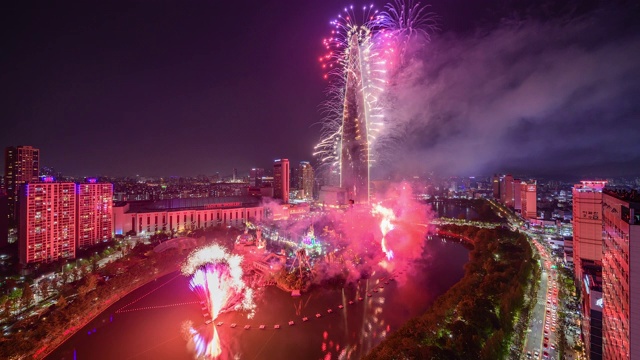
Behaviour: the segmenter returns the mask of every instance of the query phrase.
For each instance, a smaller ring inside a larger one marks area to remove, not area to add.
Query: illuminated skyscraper
[[[615,191],[604,189],[602,199],[602,211],[604,215],[603,247],[602,262],[603,312],[603,359],[620,360],[636,360],[640,359],[640,292],[640,196],[636,191],[631,192]]]
[[[19,212],[18,205],[18,194],[21,185],[30,182],[35,182],[39,180],[39,150],[30,146],[16,146],[5,148],[5,186],[8,198],[9,212],[10,223],[14,223]]]
[[[349,39],[349,55],[347,61],[346,84],[344,97],[340,165],[340,186],[346,190],[348,198],[358,203],[367,203],[369,199],[369,152],[366,104],[362,80],[361,56],[358,35],[354,33]]]
[[[275,160],[274,167],[274,178],[273,182],[274,192],[274,198],[278,199],[282,199],[285,204],[289,202],[290,172],[289,162],[288,159],[279,159]]]
[[[40,182],[40,183],[28,183],[21,186],[20,191],[20,218],[19,247],[20,263],[24,264],[38,262],[49,262],[64,258],[75,258],[76,226],[76,204],[75,183]]]
[[[94,245],[99,242],[108,240],[112,238],[112,220],[113,216],[112,211],[113,184],[107,183],[98,183],[93,179],[89,179],[87,183],[79,184],[77,186],[77,248],[85,248]]]
[[[314,172],[313,168],[309,162],[305,161],[301,161],[299,165],[299,169],[298,174],[299,177],[298,184],[299,189],[302,193],[302,198],[307,199],[313,199],[314,177]]]

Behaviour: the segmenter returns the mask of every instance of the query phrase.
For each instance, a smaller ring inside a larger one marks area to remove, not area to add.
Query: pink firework
[[[247,287],[242,278],[243,274],[241,266],[242,257],[237,255],[229,255],[221,246],[213,245],[198,250],[191,254],[182,268],[183,275],[191,276],[190,287],[205,305],[212,319],[216,319],[220,313],[233,310],[250,310],[254,308],[251,289]]]

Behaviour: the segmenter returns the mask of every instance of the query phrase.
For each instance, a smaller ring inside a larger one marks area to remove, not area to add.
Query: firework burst
[[[371,5],[361,9],[347,8],[330,23],[332,27],[331,34],[322,41],[327,52],[318,59],[324,72],[324,78],[328,80],[327,99],[322,105],[323,117],[320,142],[316,145],[314,154],[321,162],[320,171],[334,174],[334,183],[351,191],[350,187],[358,187],[358,182],[366,182],[367,198],[368,192],[369,170],[384,149],[386,125],[384,97],[392,76],[403,63],[409,43],[414,39],[429,39],[429,33],[437,29],[437,17],[417,2],[396,0],[385,6],[385,10],[380,12]]]

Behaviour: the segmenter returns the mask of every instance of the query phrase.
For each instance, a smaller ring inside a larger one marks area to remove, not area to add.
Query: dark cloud
[[[392,133],[396,137],[392,169],[415,171],[422,168],[452,174],[474,174],[495,171],[523,171],[529,174],[585,175],[594,172],[603,175],[619,175],[636,174],[640,151],[640,80],[640,32],[633,19],[638,12],[607,8],[593,11],[577,16],[560,16],[550,19],[502,20],[496,25],[480,28],[473,32],[448,32],[434,36],[431,44],[418,52],[398,75],[392,92],[393,104],[390,114],[397,126]]]

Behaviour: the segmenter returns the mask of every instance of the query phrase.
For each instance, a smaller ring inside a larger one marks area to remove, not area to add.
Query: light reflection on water
[[[370,279],[342,288],[319,288],[295,298],[273,286],[257,290],[255,315],[251,320],[243,313],[223,313],[212,324],[204,326],[200,305],[194,302],[195,296],[188,288],[188,278],[180,276],[172,279],[171,275],[145,286],[124,298],[75,335],[52,354],[49,359],[194,359],[198,349],[193,339],[185,336],[184,325],[191,321],[194,330],[205,340],[219,336],[221,359],[271,359],[294,358],[317,359],[357,359],[362,357],[391,331],[395,330],[409,319],[423,312],[436,298],[459,280],[463,274],[463,265],[468,261],[468,251],[461,244],[442,242],[435,237],[425,245],[425,257],[410,270],[398,275],[398,281],[381,280],[388,274],[377,273]],[[155,288],[159,288],[136,303],[136,311],[114,313],[120,308]],[[244,325],[251,325],[249,330],[244,329]],[[280,329],[275,329],[273,325],[280,325]],[[262,331],[259,325],[266,325]]]

